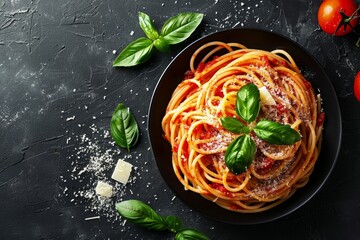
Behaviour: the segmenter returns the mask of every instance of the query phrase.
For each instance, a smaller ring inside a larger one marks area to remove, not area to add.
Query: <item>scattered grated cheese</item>
[[[100,216],[93,216],[95,217],[91,217],[85,218],[85,221],[91,220],[100,219]]]
[[[59,177],[62,183],[62,191],[58,196],[64,196],[74,205],[85,205],[85,212],[90,212],[100,216],[109,222],[121,221],[120,224],[125,223],[125,219],[120,216],[114,208],[115,202],[120,201],[128,194],[134,194],[131,190],[137,179],[141,177],[139,172],[134,166],[132,175],[128,181],[127,186],[117,182],[113,182],[110,178],[111,172],[114,168],[116,163],[116,159],[122,158],[127,159],[131,159],[132,155],[125,154],[122,150],[115,146],[113,142],[109,141],[110,135],[108,128],[99,127],[95,124],[87,125],[83,124],[81,129],[82,133],[69,133],[65,148],[69,165],[66,172],[62,173]],[[103,182],[111,183],[112,187],[112,197],[105,197],[97,194],[95,189],[99,180]]]

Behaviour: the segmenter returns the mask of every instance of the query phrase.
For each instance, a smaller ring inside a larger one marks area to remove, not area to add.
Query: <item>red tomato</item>
[[[354,94],[357,100],[360,102],[360,71],[359,71],[356,76],[355,78],[354,85]]]
[[[359,20],[356,16],[358,13],[358,7],[354,0],[324,0],[321,4],[318,11],[318,22],[322,30],[327,33],[333,35],[338,36],[342,36],[350,33],[357,24]],[[350,20],[350,18],[355,12],[355,14]]]

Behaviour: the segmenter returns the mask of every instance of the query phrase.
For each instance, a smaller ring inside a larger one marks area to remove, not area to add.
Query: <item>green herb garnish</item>
[[[255,142],[252,140],[249,134],[245,134],[240,136],[230,143],[225,153],[225,162],[227,166],[234,174],[238,174],[245,171],[247,168],[252,162],[255,154],[256,148]]]
[[[300,140],[301,138],[299,133],[293,129],[288,125],[284,125],[279,123],[267,120],[262,120],[257,123],[256,128],[252,129],[258,137],[263,140],[267,141],[269,143],[279,145],[291,145]]]
[[[110,129],[111,135],[116,144],[124,148],[128,149],[129,152],[131,147],[133,147],[137,143],[139,136],[139,130],[138,125],[135,118],[128,107],[121,103],[117,107],[113,113],[110,124]]]
[[[260,109],[260,94],[258,89],[255,84],[250,83],[240,88],[236,96],[236,112],[239,117],[249,125],[244,124],[236,118],[224,117],[220,119],[222,126],[229,131],[237,134],[241,134],[240,136],[230,143],[225,153],[225,165],[235,174],[239,174],[245,171],[251,164],[254,158],[256,150],[256,143],[251,139],[250,134],[252,131],[261,139],[271,144],[280,145],[292,145],[301,139],[300,134],[289,126],[268,120],[262,120],[257,123],[254,122],[258,116]]]
[[[253,84],[248,84],[238,90],[237,94],[236,105],[236,112],[238,116],[248,123],[254,121],[257,117],[260,110],[260,93],[257,87]]]
[[[175,238],[175,240],[208,240],[209,238],[207,236],[200,232],[196,230],[192,229],[184,229],[182,230],[177,232]]]
[[[161,30],[160,36],[163,36],[166,41],[170,44],[176,44],[181,42],[188,38],[194,31],[201,22],[203,17],[203,14],[199,13],[181,13],[176,16],[172,17],[167,21],[166,21]]]
[[[175,234],[175,240],[196,240],[194,239],[203,240],[208,240],[209,238],[205,235],[197,230],[191,229],[182,229],[182,220],[175,216],[163,216],[159,214],[153,209],[148,205],[141,201],[132,199],[133,200],[128,200],[117,203],[115,205],[116,210],[118,211],[120,215],[129,221],[139,225],[139,226],[153,230],[157,230],[160,231],[165,230],[169,230]]]
[[[148,60],[153,52],[154,48],[155,48],[162,52],[169,52],[170,48],[170,45],[176,44],[181,42],[188,38],[195,30],[201,22],[204,14],[198,13],[181,13],[171,18],[165,22],[161,30],[160,35],[154,26],[151,19],[147,14],[140,12],[139,15],[139,25],[147,37],[148,38],[143,37],[138,39],[131,43],[118,55],[113,64],[114,67],[126,67],[138,65]]]
[[[114,63],[113,62],[113,66],[120,66],[127,67],[137,65],[142,63],[148,60],[150,57],[153,51],[154,47],[153,43],[150,39],[143,37],[142,37],[129,44],[117,57]]]
[[[159,35],[151,19],[147,14],[140,12],[139,13],[139,24],[141,28],[148,38],[153,41],[157,39],[159,36]]]

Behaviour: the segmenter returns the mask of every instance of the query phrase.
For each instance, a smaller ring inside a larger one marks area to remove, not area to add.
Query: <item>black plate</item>
[[[280,218],[294,211],[303,205],[314,196],[314,195],[322,186],[328,177],[334,166],[337,159],[340,147],[341,137],[341,114],[336,94],[332,85],[319,63],[304,49],[296,43],[285,37],[268,31],[252,29],[231,29],[209,35],[198,40],[187,47],[172,61],[161,76],[154,92],[150,106],[148,123],[149,135],[154,156],[163,178],[173,191],[187,204],[192,208],[204,214],[213,219],[228,223],[239,224],[252,224],[265,222]],[[250,48],[262,49],[265,50],[283,49],[290,53],[303,73],[312,84],[314,88],[320,90],[323,101],[323,107],[326,114],[326,121],[324,127],[322,148],[318,161],[307,185],[298,191],[288,200],[276,207],[265,212],[244,214],[226,210],[218,206],[214,203],[205,199],[199,195],[190,191],[185,191],[183,186],[178,180],[173,172],[171,160],[171,147],[169,143],[164,140],[161,124],[167,105],[176,86],[182,81],[184,74],[189,68],[189,60],[194,51],[203,44],[212,41],[238,42]]]

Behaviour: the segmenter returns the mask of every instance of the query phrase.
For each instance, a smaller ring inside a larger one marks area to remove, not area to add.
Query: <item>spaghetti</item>
[[[266,51],[255,49],[248,49],[243,45],[236,43],[210,42],[199,48],[192,56],[190,62],[190,70],[185,73],[185,78],[177,87],[173,93],[162,122],[165,139],[170,142],[172,149],[172,161],[173,169],[177,177],[186,189],[197,193],[209,200],[228,210],[247,213],[260,212],[270,209],[286,200],[298,189],[306,185],[319,155],[324,115],[320,107],[320,95],[315,96],[312,86],[303,76],[290,54],[283,50]],[[255,134],[250,135],[257,147],[253,162],[244,172],[237,175],[233,174],[226,166],[224,160],[224,155],[228,145],[240,135],[228,131],[221,125],[220,118],[226,116],[240,118],[235,114],[236,93],[240,88],[249,83],[253,83],[260,89],[261,107],[257,120],[266,119],[289,125],[301,134],[301,140],[290,146],[272,145],[258,138]],[[202,54],[200,63],[195,68],[195,63]],[[204,55],[204,49],[209,53]]]

